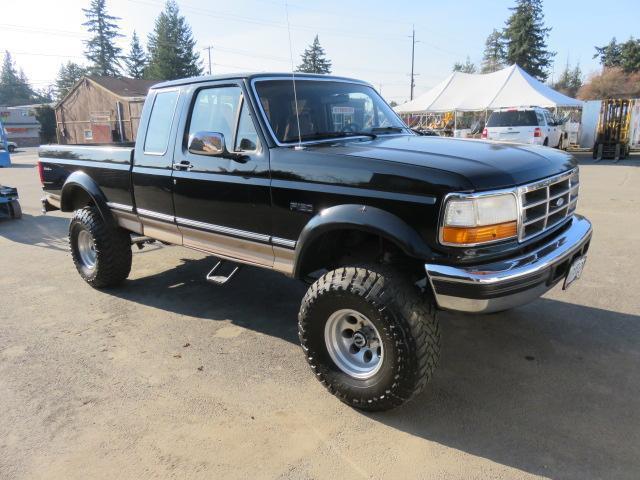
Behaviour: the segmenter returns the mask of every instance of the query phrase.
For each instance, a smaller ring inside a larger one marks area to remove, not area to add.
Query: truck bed
[[[39,167],[45,193],[53,205],[58,201],[63,184],[71,174],[77,171],[83,171],[98,184],[109,202],[133,205],[130,175],[133,162],[134,144],[129,143],[122,145],[47,145],[39,147]]]

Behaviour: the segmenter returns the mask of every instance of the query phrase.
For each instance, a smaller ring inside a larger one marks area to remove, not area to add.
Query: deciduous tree
[[[611,97],[622,97],[631,98],[640,96],[640,72],[629,74],[625,73],[621,67],[612,67],[610,68],[605,68],[599,73],[592,74],[578,92],[578,98],[585,100],[601,99]]]

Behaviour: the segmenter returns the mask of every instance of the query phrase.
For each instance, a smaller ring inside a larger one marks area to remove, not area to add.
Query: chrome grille
[[[575,211],[577,203],[579,187],[579,173],[577,168],[566,173],[524,186],[518,188],[518,195],[520,203],[520,216],[518,237],[521,242],[536,236],[561,223]]]

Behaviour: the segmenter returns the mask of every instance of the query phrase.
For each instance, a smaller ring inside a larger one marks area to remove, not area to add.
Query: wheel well
[[[296,270],[298,278],[304,278],[319,270],[332,270],[338,267],[366,262],[393,263],[404,268],[409,268],[418,272],[422,271],[422,262],[405,254],[394,242],[378,234],[354,229],[339,229],[326,232],[313,239],[309,245],[305,246],[300,262]]]
[[[86,190],[79,186],[70,186],[69,190],[65,190],[61,199],[61,209],[68,212],[77,210],[93,203],[92,197],[88,194]]]

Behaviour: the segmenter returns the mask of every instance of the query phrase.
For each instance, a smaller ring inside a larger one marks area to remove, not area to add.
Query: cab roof
[[[233,73],[221,75],[208,75],[167,81],[156,84],[151,88],[156,89],[215,81],[224,80],[246,80],[250,82],[255,79],[268,78],[272,79],[276,78],[291,79],[294,75],[290,72],[282,72],[268,73]],[[371,86],[368,82],[347,77],[319,74],[299,73],[295,73],[295,79],[315,79],[345,81],[363,84]]]

